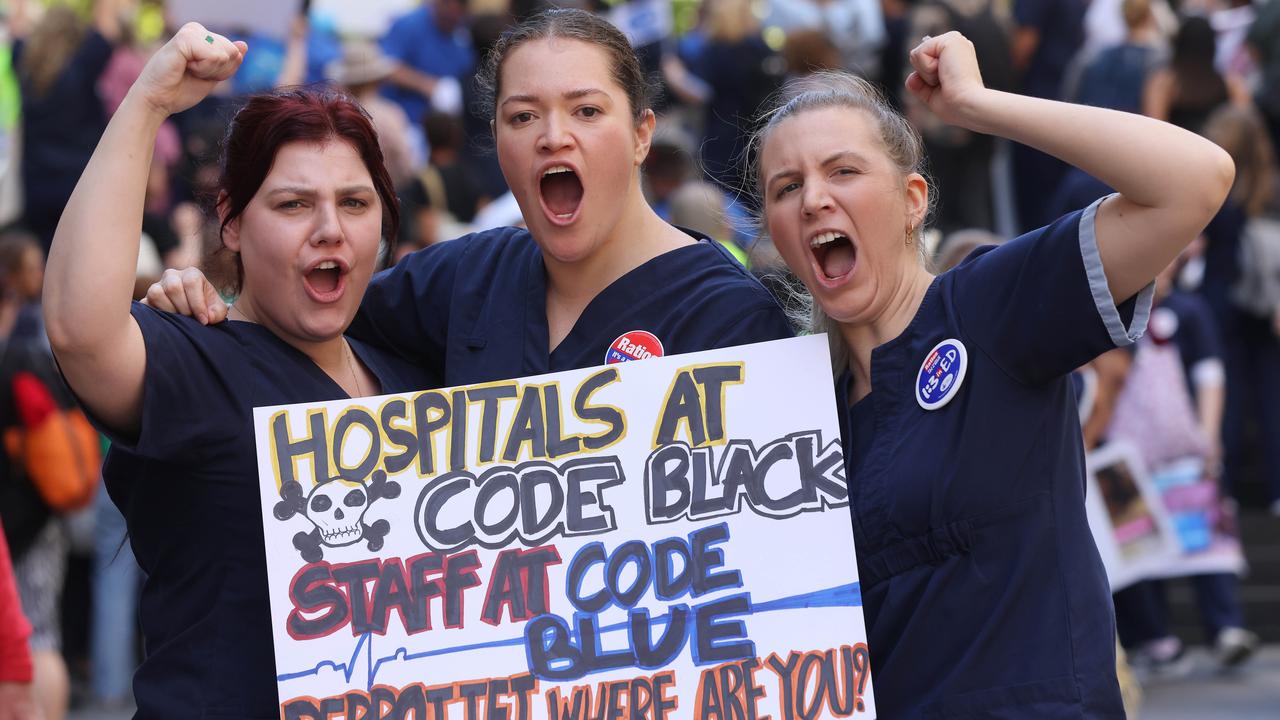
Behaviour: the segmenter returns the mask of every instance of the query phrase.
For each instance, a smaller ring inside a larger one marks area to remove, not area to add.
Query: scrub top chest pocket
[[[1050,449],[1045,444],[1057,444],[1049,429],[1066,420],[1055,406],[1071,392],[1064,381],[1033,387],[1012,383],[999,368],[978,353],[966,353],[964,339],[953,336],[939,340],[930,336],[894,349],[873,359],[873,376],[897,376],[898,392],[880,392],[880,382],[867,400],[873,403],[874,422],[859,424],[872,434],[868,448],[854,458],[850,476],[859,497],[859,549],[865,552],[901,540],[923,536],[959,521],[980,517],[994,509],[1050,489],[1053,472],[1037,472]],[[932,387],[931,407],[921,398]],[[948,350],[955,352],[955,359],[946,367]]]

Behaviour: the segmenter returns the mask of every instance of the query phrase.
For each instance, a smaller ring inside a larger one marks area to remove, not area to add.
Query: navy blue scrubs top
[[[1107,579],[1085,517],[1082,437],[1068,372],[1108,349],[1131,343],[1147,325],[1151,287],[1119,309],[1110,297],[1093,233],[1095,204],[997,248],[980,248],[954,270],[936,278],[906,331],[872,351],[871,393],[849,408],[845,437],[854,526],[877,706],[883,718],[1095,718],[1124,716],[1116,674],[1114,618]],[[947,405],[926,411],[915,397],[923,363],[940,340],[959,339],[967,351],[967,374]],[[846,372],[841,383],[846,399],[850,380]]]
[[[147,654],[133,681],[139,719],[271,720],[279,716],[252,410],[256,406],[345,399],[349,396],[309,358],[258,324],[231,321],[207,328],[189,318],[163,313],[135,303],[132,310],[145,338],[147,360],[141,427],[137,438],[115,438],[103,470],[109,494],[125,516],[133,551],[147,576],[139,607]],[[379,381],[384,394],[434,386],[428,374],[353,339],[350,346]]]
[[[639,266],[605,288],[588,305],[569,334],[549,354],[549,334],[546,317],[546,272],[541,252],[526,229],[499,228],[440,243],[411,254],[393,268],[375,277],[349,333],[434,370],[449,387],[606,364],[620,338],[643,339],[646,332],[660,342],[663,356],[791,337],[792,331],[781,308],[761,284],[716,242],[707,240],[671,250]]]

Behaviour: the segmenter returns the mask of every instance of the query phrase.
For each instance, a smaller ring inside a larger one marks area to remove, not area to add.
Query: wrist
[[[958,97],[955,105],[956,119],[952,124],[970,131],[993,135],[1000,135],[999,118],[1003,103],[1008,94],[983,87],[979,87]]]
[[[140,123],[143,129],[154,134],[158,134],[159,128],[171,114],[169,110],[147,96],[135,84],[127,93],[114,115],[122,116],[128,118],[134,123]]]

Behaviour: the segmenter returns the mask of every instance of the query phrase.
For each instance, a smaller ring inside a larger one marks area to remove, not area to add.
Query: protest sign
[[[1179,553],[1163,571],[1162,576],[1169,577],[1215,573],[1244,573],[1246,569],[1234,504],[1221,496],[1216,478],[1207,474],[1203,461],[1198,458],[1187,458],[1163,466],[1150,474],[1152,481],[1171,520],[1179,546]]]
[[[299,14],[302,7],[302,0],[220,0],[216,3],[205,0],[167,0],[166,11],[170,18],[179,23],[195,21],[219,33],[244,33],[250,31],[265,36],[283,39],[288,37],[292,23]]]
[[[671,3],[660,0],[630,0],[615,4],[607,13],[608,20],[625,34],[632,47],[641,47],[664,40],[672,34],[673,22]]]
[[[394,20],[416,10],[422,6],[421,0],[361,0],[357,3],[350,0],[312,0],[311,7],[312,18],[330,24],[340,36],[347,37],[356,36],[376,39],[385,35]],[[473,12],[480,12],[477,8],[472,7]]]
[[[826,338],[813,336],[466,387],[254,411],[281,716],[299,720],[347,718],[578,719],[875,718],[875,710]]]
[[[1086,507],[1090,525],[1113,592],[1150,577],[1177,555],[1178,549],[1171,523],[1149,478],[1137,449],[1128,443],[1114,441],[1090,453],[1086,459],[1087,474]]]
[[[1153,471],[1146,468],[1136,447],[1126,441],[1114,441],[1090,453],[1087,459],[1088,472],[1087,503],[1090,524],[1114,592],[1138,581],[1210,573],[1241,573],[1245,568],[1233,509],[1221,500],[1216,481],[1206,473],[1203,460],[1191,456],[1164,464]]]

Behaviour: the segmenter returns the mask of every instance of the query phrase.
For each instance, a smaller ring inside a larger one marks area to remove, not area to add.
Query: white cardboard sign
[[[1206,476],[1203,460],[1189,457],[1153,470],[1147,469],[1136,446],[1124,441],[1114,441],[1086,455],[1087,475],[1086,508],[1090,525],[1113,592],[1143,580],[1181,577],[1199,574],[1228,573],[1242,574],[1246,569],[1233,508],[1219,498],[1216,479]]]
[[[166,12],[171,19],[179,24],[192,21],[198,22],[216,32],[231,33],[252,30],[263,35],[283,39],[288,37],[293,20],[299,15],[303,0],[181,0],[166,0]]]
[[[714,351],[665,357],[482,385],[335,402],[254,410],[281,717],[299,719],[423,718],[493,720],[620,718],[634,719],[876,717],[826,338],[813,336]]]

